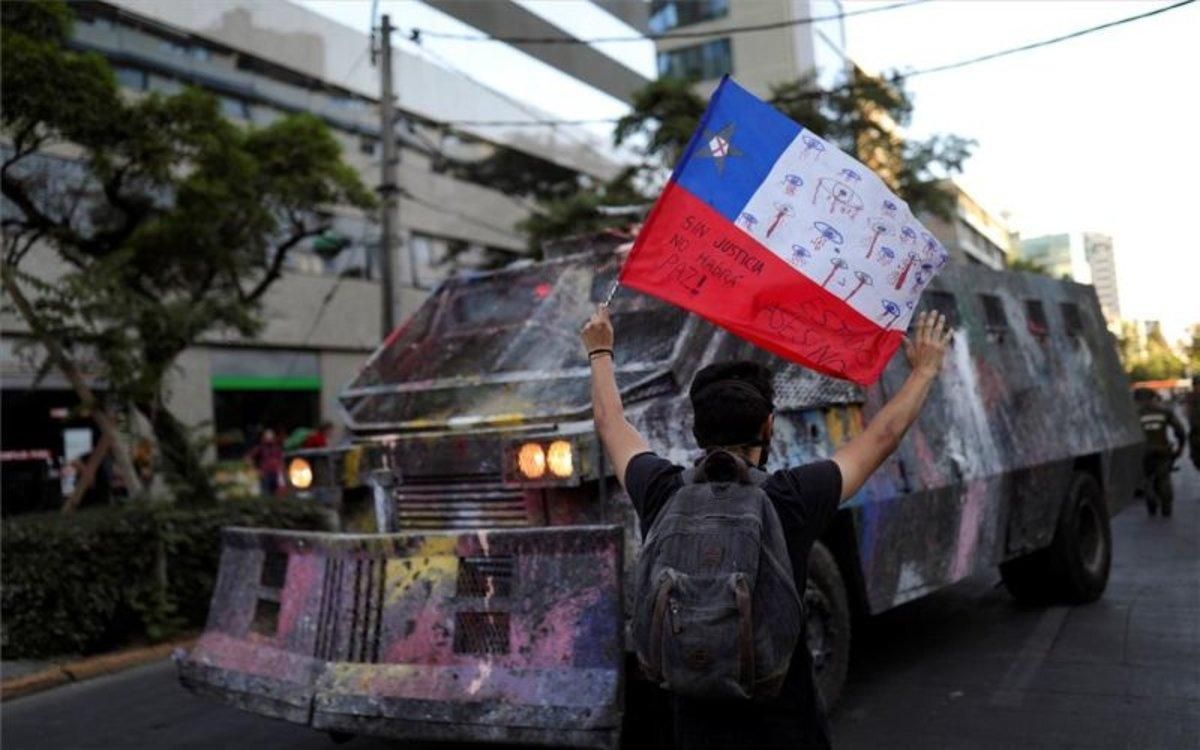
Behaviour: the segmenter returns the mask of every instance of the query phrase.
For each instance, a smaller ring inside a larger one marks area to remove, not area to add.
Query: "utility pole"
[[[382,279],[382,338],[386,338],[395,326],[394,313],[396,299],[395,290],[395,277],[393,267],[395,232],[398,209],[397,155],[395,142],[391,36],[393,30],[389,15],[384,14],[381,19],[379,43],[379,61],[382,89],[380,106],[382,155],[381,180],[378,190],[382,199],[380,255],[380,267]]]

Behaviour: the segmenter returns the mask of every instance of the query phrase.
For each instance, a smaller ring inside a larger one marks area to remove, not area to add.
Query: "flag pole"
[[[614,280],[603,303],[603,307],[607,308],[618,289],[619,285],[619,278]]]

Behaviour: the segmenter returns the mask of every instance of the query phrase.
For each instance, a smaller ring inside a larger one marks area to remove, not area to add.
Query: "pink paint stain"
[[[325,558],[309,554],[290,554],[285,584],[281,594],[281,602],[276,639],[280,641],[291,641],[294,630],[306,613],[316,613],[320,608],[320,594],[325,571]]]
[[[961,509],[955,551],[950,570],[950,581],[956,581],[969,575],[973,569],[980,528],[988,498],[987,488],[984,482],[969,482],[965,488],[965,501]]]

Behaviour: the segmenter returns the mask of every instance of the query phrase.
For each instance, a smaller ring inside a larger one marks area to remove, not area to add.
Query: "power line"
[[[910,71],[897,73],[896,78],[903,80],[924,75],[952,70],[1014,54],[1053,45],[1157,15],[1194,3],[1197,0],[1183,0],[1174,4],[1143,13],[1119,19],[1048,39],[1029,43],[968,59]],[[622,118],[597,118],[588,120],[477,120],[446,121],[438,124],[446,126],[507,127],[576,125],[614,123]],[[837,91],[849,86],[840,86],[825,92],[813,91],[810,95],[815,98],[830,91]]]
[[[1123,18],[1049,39],[1031,43],[991,53],[961,61],[918,70],[904,74],[900,77],[907,78],[955,69],[1021,52],[1028,51],[1081,37],[1093,33],[1147,18],[1191,4],[1194,0],[1183,0],[1180,2],[1136,15]]]
[[[517,108],[535,117],[540,114],[537,110],[513,97],[489,87],[440,54],[421,44],[419,40],[414,40],[414,45],[424,53],[432,57],[434,61],[461,78],[484,88],[494,91],[497,95],[510,102]],[[586,150],[594,152],[596,148],[595,144],[582,139],[570,131],[566,131],[567,137]],[[539,122],[543,124],[565,125],[567,122],[539,119],[515,122]],[[468,123],[472,121],[446,121],[437,123],[444,126]]]
[[[621,42],[639,42],[699,38],[766,31],[810,24],[893,10],[923,3],[929,0],[909,0],[890,5],[867,8],[834,14],[706,31],[667,32],[659,34],[600,37],[584,39],[569,36],[553,37],[493,36],[431,31],[413,27],[410,32],[414,41],[419,41],[423,37],[480,42],[501,42],[511,44],[587,44]]]
[[[575,126],[595,124],[608,124],[620,121],[620,117],[611,117],[609,118],[600,118],[569,120],[552,119],[544,120],[468,120],[437,122],[438,125],[476,126],[482,127],[493,126],[510,126],[514,127],[527,126]]]

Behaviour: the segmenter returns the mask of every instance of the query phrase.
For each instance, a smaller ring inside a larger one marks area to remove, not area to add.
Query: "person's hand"
[[[946,327],[946,318],[942,313],[934,311],[923,311],[918,315],[913,335],[904,339],[905,354],[914,372],[930,377],[936,377],[940,371],[946,349],[952,336],[953,330]]]
[[[589,353],[599,349],[613,349],[614,334],[607,306],[600,305],[584,326],[580,334],[585,348]]]

